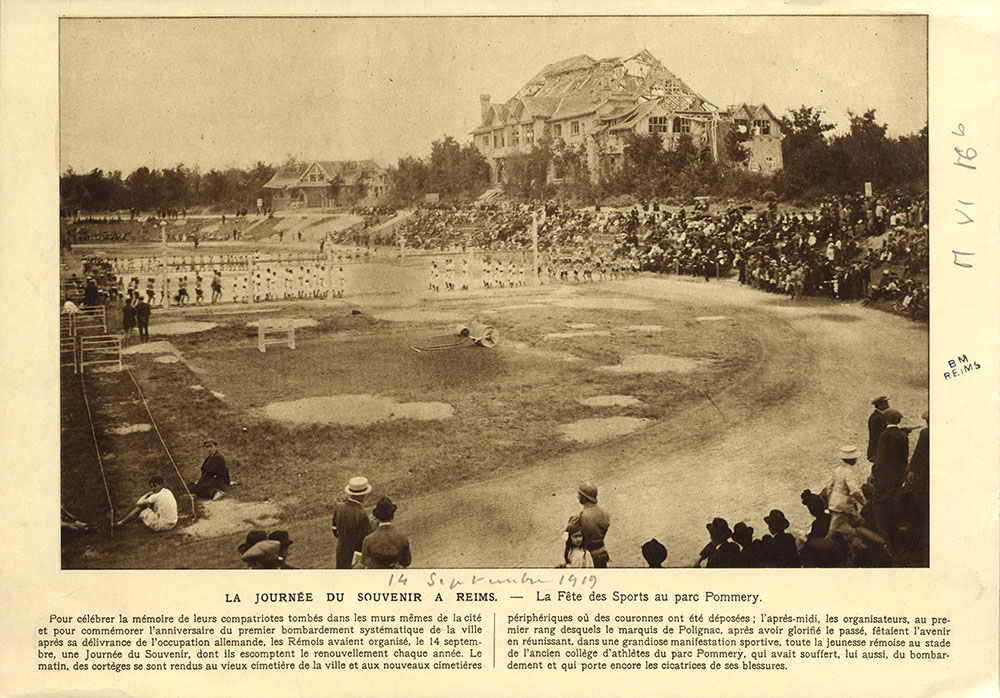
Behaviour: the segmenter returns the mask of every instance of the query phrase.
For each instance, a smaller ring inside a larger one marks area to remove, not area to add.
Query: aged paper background
[[[59,490],[58,376],[56,358],[58,162],[57,20],[58,16],[271,14],[279,7],[267,2],[8,2],[0,6],[0,107],[3,116],[0,155],[0,217],[3,380],[0,425],[5,456],[1,471],[6,551],[2,568],[3,621],[0,639],[0,694],[44,693],[152,696],[197,695],[622,695],[659,695],[826,696],[996,695],[998,652],[998,389],[1000,268],[998,264],[1000,132],[997,122],[1000,20],[994,3],[881,3],[871,6],[816,2],[754,4],[756,13],[930,12],[931,226],[932,330],[930,360],[931,410],[935,413],[931,569],[879,570],[714,571],[672,570],[654,577],[644,570],[609,570],[599,586],[603,590],[760,592],[771,612],[890,613],[952,617],[952,661],[838,665],[828,662],[783,673],[706,674],[674,672],[634,675],[555,673],[544,676],[498,670],[465,674],[296,674],[292,681],[270,674],[112,674],[37,673],[34,639],[50,613],[121,612],[128,614],[219,612],[226,592],[385,590],[380,580],[304,570],[283,577],[190,571],[60,571],[58,529],[53,525]],[[280,4],[282,14],[513,12],[514,5],[439,3],[288,3]],[[679,4],[535,4],[517,6],[524,13],[685,13],[694,10]],[[981,362],[983,368],[967,380],[944,383],[947,358],[963,354]],[[975,202],[979,225],[971,233],[957,227],[953,211],[957,199]],[[978,151],[976,179],[959,176],[953,164],[957,146]],[[974,251],[972,270],[955,266],[953,250]],[[713,3],[712,13],[746,11],[744,4]],[[952,133],[958,123],[966,125],[962,142]]]

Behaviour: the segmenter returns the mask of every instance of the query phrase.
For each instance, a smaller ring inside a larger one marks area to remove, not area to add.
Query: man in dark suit
[[[869,439],[867,451],[867,457],[870,462],[874,464],[879,438],[886,427],[886,420],[883,413],[889,408],[888,397],[883,395],[872,400],[874,410],[868,419]]]
[[[201,476],[197,482],[189,483],[189,490],[198,497],[216,500],[221,499],[225,494],[225,489],[231,484],[230,475],[223,456],[218,450],[217,442],[213,439],[207,439],[204,443],[207,455],[201,467]]]
[[[929,534],[929,412],[924,411],[923,418],[928,426],[921,430],[911,457],[903,489],[905,502],[910,511],[905,512],[909,528],[909,538],[915,549],[926,551]]]
[[[345,489],[345,493],[350,497],[335,509],[332,519],[332,533],[338,540],[336,551],[336,569],[350,569],[353,565],[354,553],[361,553],[363,540],[372,532],[371,520],[361,507],[366,495],[371,492],[372,488],[367,479],[359,476],[351,479]]]
[[[872,472],[873,497],[872,502],[877,525],[882,535],[891,542],[897,539],[900,522],[899,517],[899,502],[909,456],[908,428],[901,428],[902,414],[897,410],[890,408],[885,410],[884,415],[887,425],[879,437]]]
[[[148,329],[151,310],[146,298],[140,295],[136,295],[138,300],[135,309],[135,318],[138,329],[139,339],[140,342],[146,342],[149,338]]]

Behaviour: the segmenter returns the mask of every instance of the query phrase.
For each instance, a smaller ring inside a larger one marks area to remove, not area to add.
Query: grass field
[[[178,498],[183,518],[175,532],[153,536],[140,523],[108,535],[107,530],[65,541],[63,563],[66,567],[239,567],[234,545],[250,527],[289,528],[299,544],[296,558],[302,566],[330,566],[320,550],[332,550],[326,521],[349,476],[365,474],[375,487],[368,504],[384,493],[400,504],[401,526],[409,503],[444,513],[457,492],[486,487],[516,510],[528,496],[540,506],[559,489],[558,510],[571,509],[577,474],[568,474],[543,493],[525,493],[513,483],[559,472],[567,463],[597,479],[605,469],[628,473],[629,460],[638,463],[631,476],[663,469],[648,458],[659,447],[665,456],[681,446],[705,454],[722,428],[752,425],[760,416],[821,398],[810,384],[818,348],[783,318],[787,300],[749,291],[731,282],[701,282],[646,276],[622,282],[431,295],[418,290],[423,262],[415,259],[397,277],[375,284],[401,288],[351,299],[270,304],[262,307],[188,308],[155,314],[151,330],[158,351],[127,355],[128,371],[87,374],[85,380],[114,509],[120,516],[143,491],[147,476],[161,472]],[[84,519],[99,520],[107,507],[77,378],[63,373],[63,503]],[[220,502],[199,502],[193,513],[180,480],[196,480],[207,436],[217,438],[237,483]],[[468,321],[496,326],[501,337],[497,347],[418,353],[411,349]],[[276,346],[260,354],[250,322],[275,315],[316,322],[297,331],[296,350]],[[809,318],[836,332],[855,332],[856,317],[829,303],[809,308]],[[734,493],[695,456],[689,474],[720,490],[702,498],[703,506],[732,505]],[[481,564],[458,535],[451,553],[437,542],[427,565]],[[204,332],[157,337],[177,321],[215,323]],[[153,421],[178,468],[171,464],[155,430],[116,435],[113,430]],[[784,454],[780,474],[795,473],[797,456]],[[922,387],[917,356],[911,389],[917,395]],[[444,525],[414,519],[408,531]],[[813,485],[805,475],[789,491]],[[733,481],[733,466],[719,464]]]

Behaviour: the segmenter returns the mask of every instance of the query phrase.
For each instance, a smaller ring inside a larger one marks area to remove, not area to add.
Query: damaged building
[[[645,49],[632,57],[596,60],[584,54],[548,65],[509,100],[501,104],[491,102],[489,94],[480,97],[481,123],[472,133],[475,144],[490,164],[492,185],[503,181],[505,158],[530,151],[544,136],[584,150],[590,175],[595,178],[602,167],[616,167],[621,165],[627,133],[659,133],[666,149],[673,149],[683,134],[688,134],[702,158],[726,161],[725,134],[731,127],[745,136],[743,144],[749,156],[743,166],[754,171],[773,172],[781,169],[781,125],[765,105],[744,105],[723,111],[692,90]],[[549,176],[557,182],[561,173],[552,170]]]
[[[390,179],[386,171],[372,160],[358,161],[316,161],[305,163],[297,163],[280,168],[263,187],[265,193],[270,193],[272,210],[278,211],[295,208],[332,208],[340,206],[374,205],[389,192]]]

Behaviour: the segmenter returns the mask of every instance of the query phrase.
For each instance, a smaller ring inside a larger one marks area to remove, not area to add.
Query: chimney
[[[487,112],[490,106],[490,94],[480,94],[481,114],[481,119],[484,124],[486,120]]]

